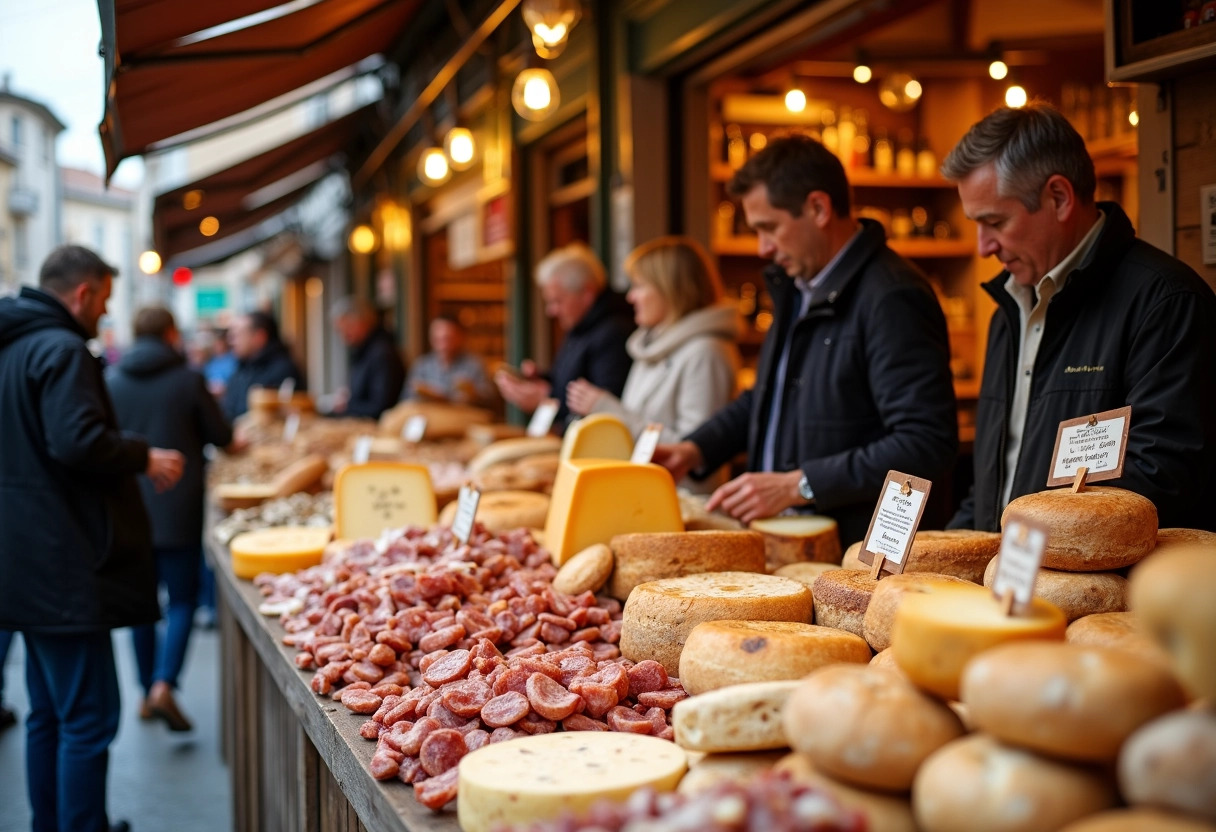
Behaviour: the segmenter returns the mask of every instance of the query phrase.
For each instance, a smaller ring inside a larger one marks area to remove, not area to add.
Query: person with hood
[[[703,248],[690,237],[666,236],[646,243],[631,252],[624,265],[632,283],[626,298],[633,306],[637,328],[625,344],[633,363],[620,398],[580,377],[566,386],[566,403],[574,414],[607,413],[620,417],[637,439],[650,422],[662,424],[661,442],[674,443],[697,427],[734,398],[740,358],[735,344],[740,326],[735,308],[722,302],[721,284],[716,270]],[[683,483],[694,490],[703,490],[721,482],[713,479]]]
[[[400,396],[406,377],[405,367],[392,334],[382,326],[380,312],[364,299],[356,297],[345,297],[334,304],[331,315],[335,328],[350,350],[349,385],[338,398],[332,412],[337,415],[378,419],[383,412],[396,404]]]
[[[224,447],[233,444],[233,433],[201,374],[189,368],[180,350],[182,339],[171,313],[161,306],[141,308],[134,317],[134,343],[118,364],[107,371],[107,382],[120,426],[158,445],[180,451],[187,461],[182,478],[174,489],[160,494],[147,479],[139,482],[150,519],[157,580],[168,592],[165,638],[158,639],[156,625],[134,626],[132,636],[140,680],[146,695],[139,712],[143,719],[160,718],[174,731],[190,731],[190,722],[181,712],[173,696],[184,661],[198,596],[203,533],[204,503],[205,445]]]
[[[31,712],[26,720],[27,777],[34,829],[104,832],[110,827],[106,811],[107,752],[119,726],[120,698],[110,631],[115,628],[150,624],[159,618],[150,526],[136,477],[143,472],[160,491],[173,487],[181,476],[185,460],[179,451],[152,447],[142,438],[120,431],[99,362],[86,346],[97,334],[116,270],[87,248],[67,244],[53,250],[41,266],[39,288],[23,287],[19,295],[0,299],[0,530],[0,629],[21,631],[26,649],[26,678]],[[113,829],[129,828],[121,821]]]
[[[224,413],[231,422],[247,411],[249,389],[255,386],[274,389],[290,378],[294,381],[296,391],[304,391],[304,381],[287,348],[280,338],[278,327],[273,318],[265,312],[255,311],[237,318],[228,333],[233,352],[238,362],[237,369],[229,379],[223,400]]]

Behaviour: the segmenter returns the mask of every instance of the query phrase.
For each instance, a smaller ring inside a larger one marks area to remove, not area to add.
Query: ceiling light
[[[523,118],[536,121],[543,120],[556,110],[560,102],[560,94],[555,77],[547,69],[531,68],[522,71],[515,80],[512,91],[512,103],[517,113]]]
[[[790,112],[799,113],[804,111],[806,107],[807,101],[805,93],[799,89],[792,89],[785,94],[785,105]]]
[[[998,59],[992,61],[989,65],[988,70],[990,77],[994,80],[1002,80],[1007,77],[1009,70],[1008,65],[1003,61]]]
[[[1026,90],[1019,85],[1014,84],[1008,87],[1005,93],[1005,102],[1008,107],[1013,108],[1020,108],[1026,105],[1028,98]]]
[[[196,210],[200,205],[203,197],[203,191],[200,189],[193,189],[183,194],[183,208],[188,211]]]
[[[202,235],[208,237],[214,236],[218,231],[220,227],[220,222],[215,216],[207,216],[199,223],[199,230]]]
[[[451,174],[447,158],[441,148],[432,147],[423,151],[418,163],[418,174],[423,183],[432,186],[441,184],[447,180]]]
[[[147,275],[152,275],[159,272],[163,261],[157,251],[152,250],[148,250],[141,253],[138,259],[138,264],[140,271]]]
[[[352,229],[348,239],[348,246],[351,251],[360,254],[370,254],[376,247],[377,241],[375,232],[371,227],[365,224],[361,224]]]
[[[879,97],[882,104],[893,111],[902,112],[910,110],[916,106],[923,92],[920,82],[909,73],[900,71],[884,77],[879,88]]]
[[[564,50],[569,34],[581,17],[581,10],[579,0],[524,0],[522,7],[523,18],[532,35],[534,47],[541,58],[550,59],[557,57]]]
[[[1138,110],[1132,110],[1128,115],[1128,121],[1132,127],[1138,126],[1139,120]]]
[[[873,75],[871,68],[865,64],[858,64],[853,71],[853,77],[856,82],[860,84],[868,83],[872,79]]]
[[[447,132],[444,141],[444,149],[451,167],[459,172],[472,166],[476,152],[476,145],[472,131],[463,127],[454,127]]]

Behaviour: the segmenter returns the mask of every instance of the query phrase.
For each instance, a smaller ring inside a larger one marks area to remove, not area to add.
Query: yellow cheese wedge
[[[599,459],[630,460],[633,449],[633,440],[630,431],[619,418],[608,414],[590,414],[568,426],[564,435],[560,455],[561,460],[578,459]]]
[[[612,460],[573,459],[561,462],[555,482],[545,529],[545,541],[555,563],[559,566],[575,554],[596,543],[608,544],[615,535],[639,532],[684,532],[674,482],[666,469],[654,464],[641,465]]]
[[[485,832],[501,824],[519,824],[550,819],[568,811],[579,814],[601,798],[622,801],[638,789],[648,786],[660,791],[673,791],[687,768],[686,753],[673,743],[650,736],[610,732],[562,732],[518,738],[509,742],[486,745],[463,758],[460,763],[457,808],[460,827],[465,832]]]
[[[376,538],[385,530],[411,525],[430,526],[436,522],[437,508],[428,468],[422,465],[398,462],[371,462],[360,465],[349,465],[339,470],[334,482],[334,509],[336,535],[340,539]]]
[[[327,527],[275,527],[240,534],[231,541],[230,550],[234,574],[239,578],[250,579],[264,572],[279,573],[292,572],[319,564],[324,550],[331,537],[331,530]]]

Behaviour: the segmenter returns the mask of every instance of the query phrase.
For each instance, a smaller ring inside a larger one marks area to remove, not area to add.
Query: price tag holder
[[[356,464],[360,465],[365,464],[369,461],[373,441],[373,437],[369,435],[361,435],[356,440],[352,456],[352,461]]]
[[[645,464],[651,461],[661,435],[662,425],[658,423],[649,423],[634,445],[630,462],[637,464]]]
[[[402,437],[404,441],[411,443],[416,443],[421,442],[425,435],[427,424],[427,420],[424,415],[418,414],[409,418],[403,426],[402,431]]]
[[[884,570],[892,574],[902,574],[932,486],[931,481],[892,470],[887,475],[859,557],[862,562],[872,567],[871,575],[880,579]]]
[[[1084,481],[1095,482],[1122,477],[1132,408],[1128,406],[1060,422],[1047,486],[1054,487],[1072,484],[1085,469]]]
[[[534,412],[527,427],[526,434],[530,437],[542,437],[548,435],[558,412],[560,405],[557,399],[550,398],[543,401]]]
[[[473,529],[475,518],[481,495],[480,491],[470,485],[463,485],[459,490],[457,511],[452,526],[453,533],[462,545],[467,543]]]
[[[297,435],[300,423],[300,415],[295,412],[291,412],[285,419],[283,433],[283,441],[291,443]]]
[[[278,396],[280,403],[287,404],[291,402],[295,390],[296,382],[294,378],[288,377],[282,381],[278,389]]]
[[[1019,515],[1013,514],[1005,519],[996,572],[993,584],[993,592],[1001,603],[1006,615],[1025,613],[1029,608],[1047,540],[1048,532],[1046,528]]]

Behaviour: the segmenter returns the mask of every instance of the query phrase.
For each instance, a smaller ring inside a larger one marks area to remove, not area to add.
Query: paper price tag
[[[417,443],[421,441],[425,435],[427,424],[427,420],[424,415],[418,414],[409,418],[404,425],[402,431],[402,437],[406,442],[413,443]]]
[[[454,536],[463,544],[467,543],[472,531],[481,494],[476,488],[466,485],[460,488],[458,498],[458,506],[455,518],[452,525]]]
[[[298,432],[300,421],[300,417],[298,413],[293,412],[288,415],[284,423],[283,436],[283,441],[288,442],[293,442]]]
[[[527,427],[526,434],[530,437],[542,437],[549,434],[560,405],[557,399],[550,398],[543,401],[534,412]]]
[[[645,464],[650,462],[658,444],[662,429],[662,425],[657,423],[651,423],[642,432],[634,446],[631,457],[631,462],[637,464]]]
[[[296,382],[294,378],[289,377],[283,380],[278,389],[278,397],[280,402],[284,404],[290,403],[292,399],[295,390]]]
[[[862,562],[874,567],[874,577],[880,577],[883,570],[896,574],[902,573],[932,485],[929,480],[915,477],[892,470],[887,475],[859,557]]]
[[[1132,408],[1129,406],[1060,422],[1047,485],[1053,487],[1071,484],[1081,467],[1087,469],[1086,481],[1094,482],[1122,477]]]
[[[1047,540],[1047,529],[1018,515],[1011,515],[1003,522],[1003,531],[993,588],[994,594],[1006,607],[1007,614],[1015,608],[1020,614],[1029,607]]]
[[[364,464],[369,461],[372,445],[373,437],[369,435],[362,435],[357,438],[352,455],[352,461],[356,464]]]

